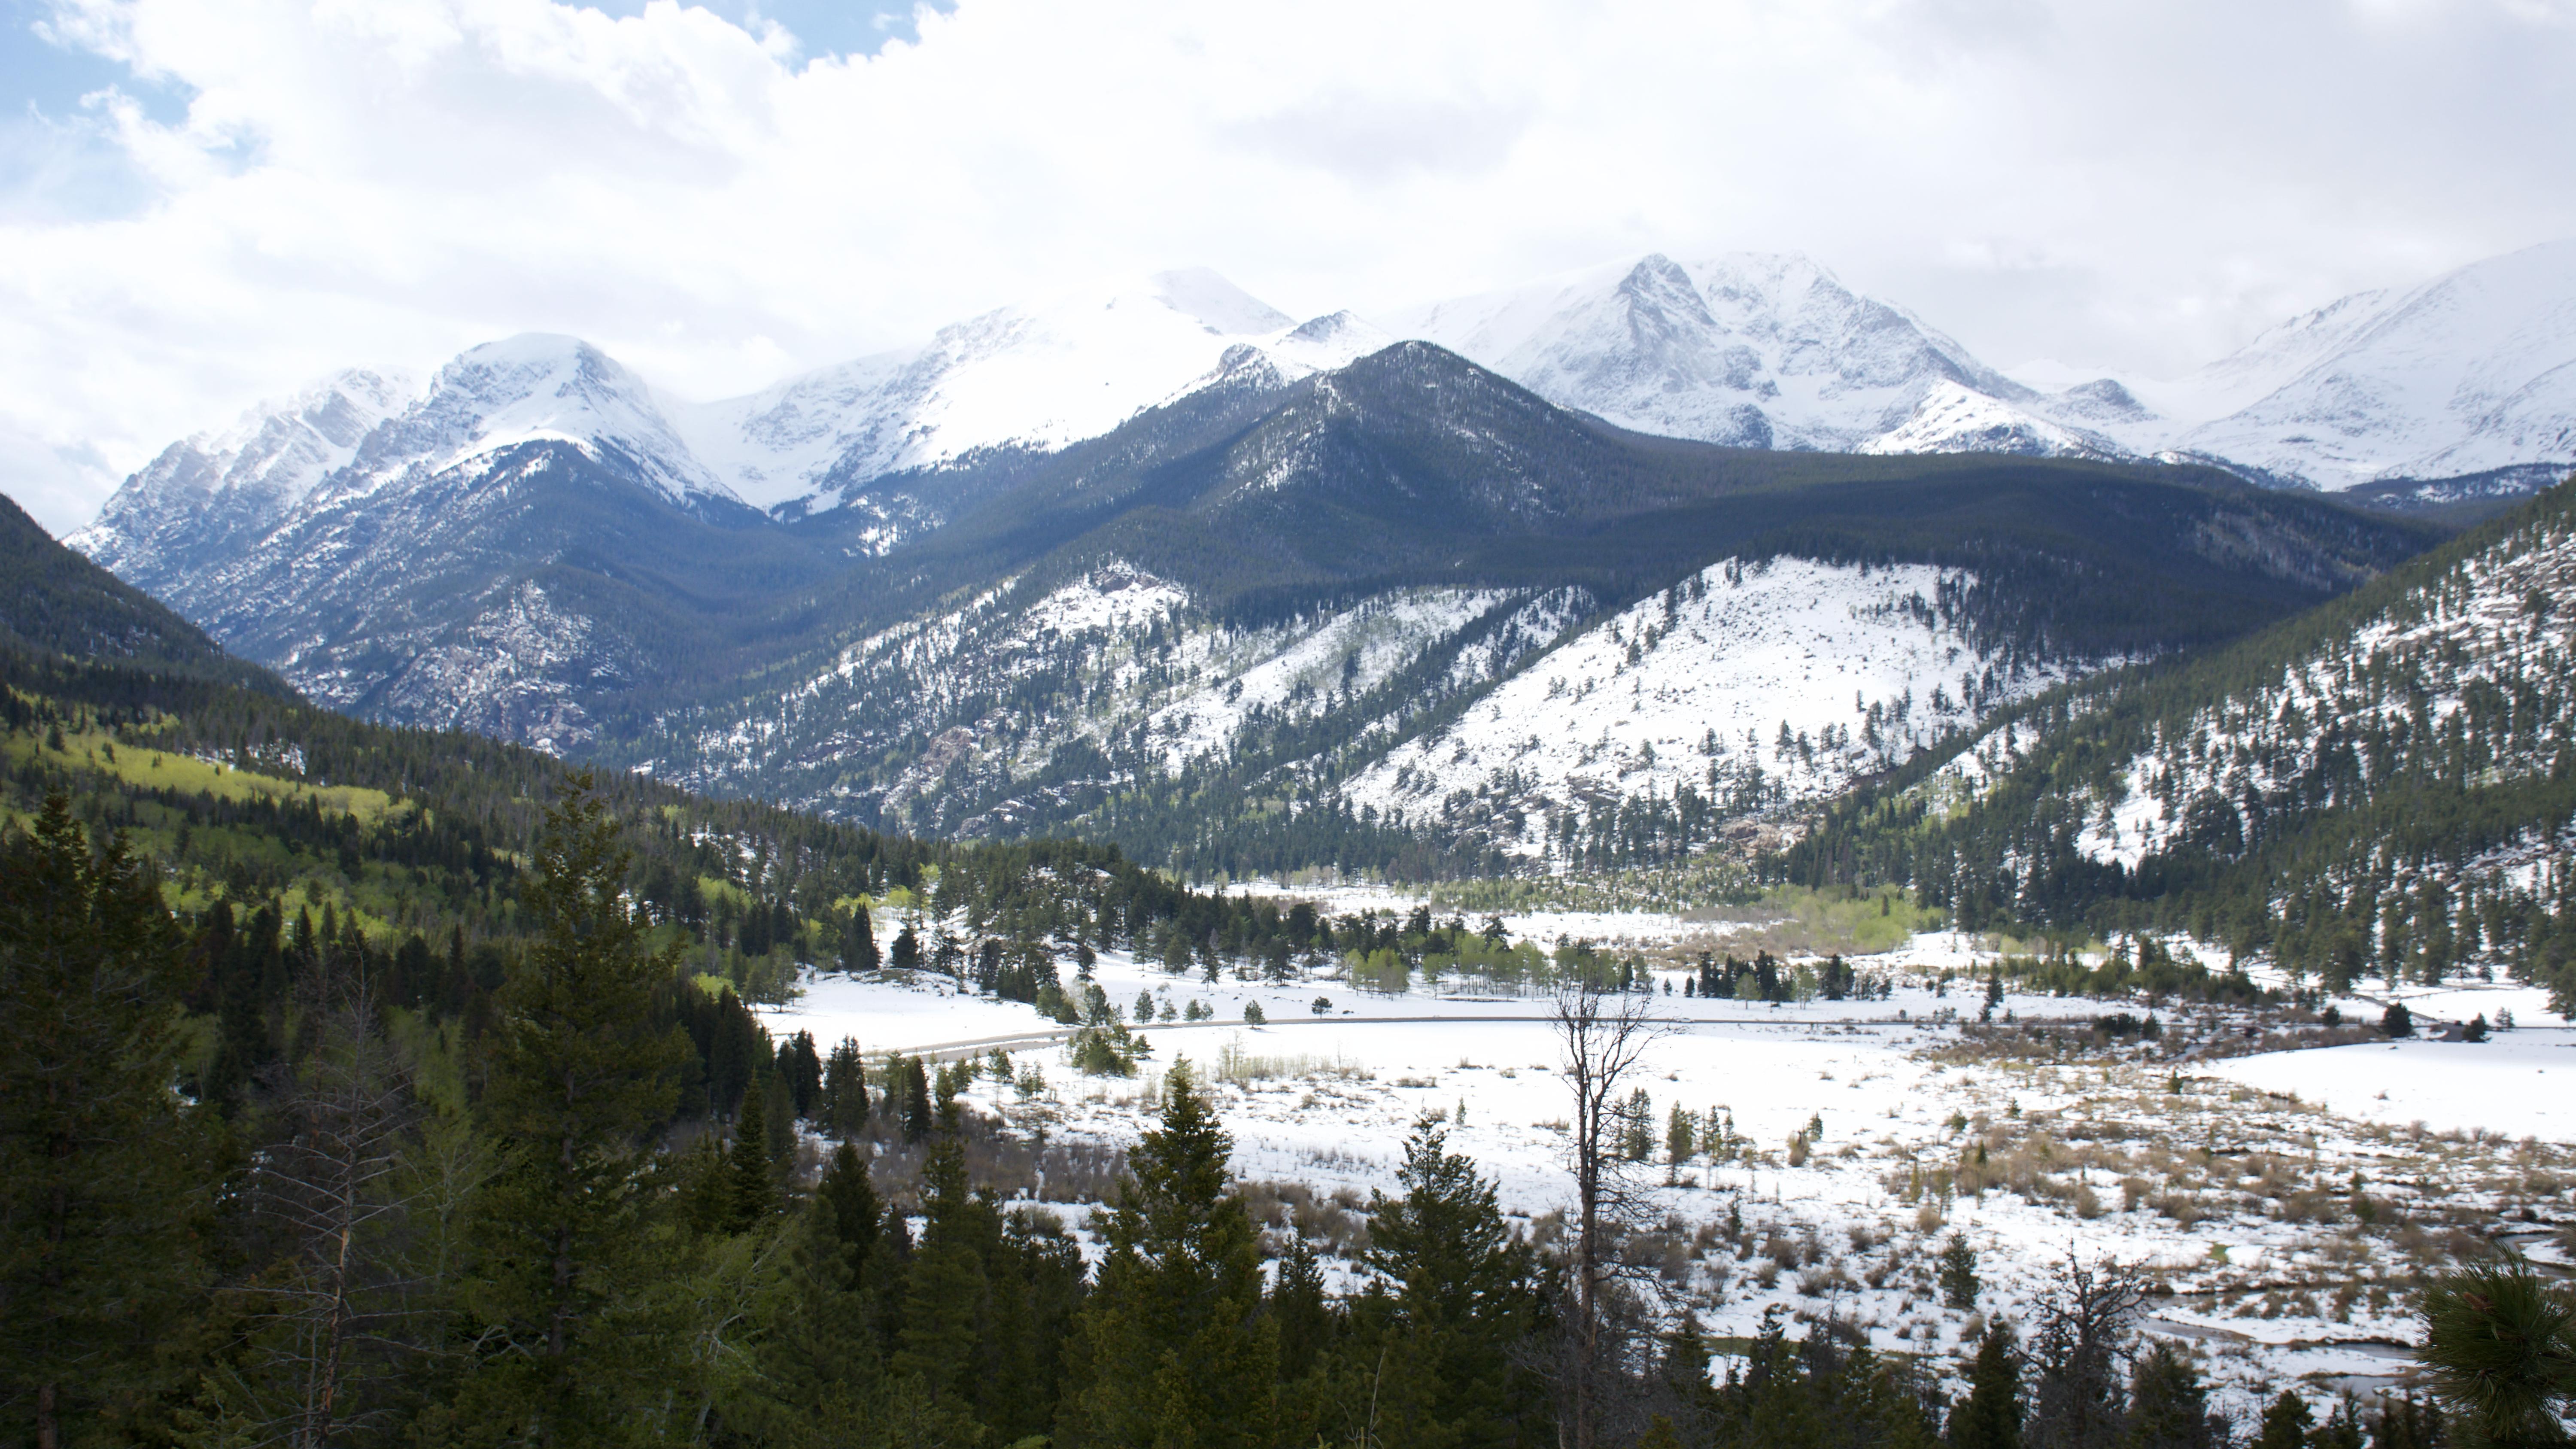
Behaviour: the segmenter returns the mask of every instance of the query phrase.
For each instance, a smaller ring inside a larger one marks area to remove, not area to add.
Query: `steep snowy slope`
[[[853,644],[748,718],[693,712],[665,734],[671,746],[643,763],[655,774],[733,786],[754,778],[789,787],[796,802],[847,818],[900,822],[916,830],[1000,834],[1057,818],[1052,806],[1099,787],[1226,764],[1248,730],[1312,730],[1323,754],[1427,702],[1388,685],[1456,647],[1470,630],[1489,636],[1471,681],[1554,637],[1581,600],[1561,597],[1531,609],[1525,596],[1490,590],[1402,590],[1265,624],[1231,625],[1210,617],[1181,585],[1115,561],[1046,590],[1015,580],[952,611],[890,628]],[[1312,794],[1315,760],[1296,772]],[[1358,700],[1396,695],[1394,709]],[[1033,783],[1037,798],[1012,798]]]
[[[2121,449],[2051,416],[2049,399],[1981,364],[1957,343],[1894,306],[1854,293],[1806,257],[1740,253],[1690,267],[1656,254],[1491,293],[1436,303],[1397,314],[1394,330],[1435,341],[1521,382],[1549,399],[1640,431],[1744,447],[1906,452],[1997,451],[2116,457]]]
[[[1015,587],[861,641],[750,721],[703,724],[650,766],[659,774],[726,789],[756,777],[812,809],[923,830],[992,834],[1055,826],[1065,814],[1165,780],[1210,779],[1260,760],[1259,796],[1436,838],[1452,854],[1557,862],[1644,839],[1706,844],[1724,827],[1802,806],[2086,665],[2018,662],[1981,648],[1953,611],[1972,579],[1917,564],[1875,570],[1789,558],[1721,564],[1605,618],[1586,591],[1410,589],[1260,625],[1228,624],[1195,606],[1186,589],[1123,564],[1105,567],[1031,598]],[[782,772],[782,756],[812,763]]]
[[[2507,469],[2561,468],[2576,460],[2576,241],[2547,244],[2468,266],[2398,295],[2363,294],[2284,328],[2209,370],[2214,375],[2266,376],[2304,361],[2294,376],[2252,404],[2184,433],[2179,445],[2332,490],[2381,479],[2443,479]]]
[[[943,329],[922,348],[868,357],[791,379],[751,396],[678,409],[680,424],[699,455],[755,506],[830,506],[886,475],[941,465],[988,448],[1052,449],[1106,432],[1140,409],[1160,403],[1210,374],[1230,349],[1251,346],[1270,356],[1285,380],[1343,365],[1388,340],[1345,312],[1301,325],[1202,268],[1157,274],[1138,285],[1012,305]]]
[[[2251,678],[2184,718],[2159,721],[2150,738],[2105,784],[2076,847],[2089,858],[2134,868],[2143,858],[2188,847],[2240,849],[2249,824],[2284,806],[2327,809],[2357,807],[2424,748],[2474,754],[2481,785],[2506,785],[2551,773],[2570,746],[2571,662],[2576,662],[2576,633],[2560,602],[2576,596],[2576,530],[2562,507],[2517,528],[2370,614],[2351,630]]]
[[[1882,771],[2005,703],[2064,680],[2087,666],[2065,660],[2032,665],[1981,645],[1954,610],[1972,579],[1920,564],[1877,568],[1783,558],[1722,562],[1579,633],[1446,724],[1391,751],[1347,785],[1352,801],[1409,818],[1491,828],[1501,818],[1521,825],[1497,843],[1514,855],[1562,854],[1597,814],[1614,818],[1638,801],[1704,806],[1726,822],[1835,794],[1857,776]]]

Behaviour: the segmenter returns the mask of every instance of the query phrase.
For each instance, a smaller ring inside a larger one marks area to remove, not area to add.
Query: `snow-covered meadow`
[[[1885,999],[1772,1004],[1718,1001],[1657,991],[1664,1029],[1638,1075],[1653,1152],[1634,1169],[1650,1203],[1631,1248],[1669,1308],[1689,1307],[1714,1334],[1747,1335],[1774,1304],[1806,1321],[1839,1319],[1885,1350],[1952,1362],[1981,1315],[2017,1316],[2070,1253],[2140,1265],[2158,1286],[2147,1329],[2191,1345],[2244,1411],[2256,1386],[2302,1378],[2321,1395],[2391,1383],[2414,1333],[2408,1292],[2419,1270],[2505,1236],[2543,1261],[2563,1261],[2564,1198],[2576,1176],[2576,1036],[2527,988],[2470,986],[2408,996],[2427,1022],[2510,1012],[2518,1027],[2482,1044],[2417,1040],[2264,1050],[2361,1034],[2230,1009],[2163,1005],[2157,1041],[2096,1036],[2095,1017],[2145,1006],[2008,994],[1990,1031],[1974,1031],[1989,943],[1943,932],[1858,964],[1890,981]],[[1164,1071],[1185,1056],[1213,1092],[1236,1143],[1235,1170],[1262,1210],[1355,1252],[1370,1191],[1392,1188],[1405,1132],[1429,1115],[1498,1182],[1502,1203],[1544,1239],[1571,1201],[1564,1122],[1571,1115],[1548,998],[1359,993],[1326,976],[1278,983],[1184,976],[1108,951],[1090,973],[1132,1024],[1147,997],[1151,1053],[1135,1078],[1085,1076],[1068,1066],[1057,1029],[1026,1006],[962,994],[946,979],[810,978],[802,1000],[764,1015],[772,1031],[946,1058],[1009,1056],[1010,1073],[979,1073],[960,1097],[997,1131],[1126,1146],[1148,1125]],[[1664,968],[1744,927],[1663,916],[1509,917],[1516,937],[1613,941]],[[1944,1305],[1934,1258],[1955,1235],[1976,1251],[1983,1288],[1974,1309]],[[1694,1152],[1671,1164],[1666,1136],[1675,1108],[1692,1117]],[[2377,1021],[2377,1000],[2338,1002],[2346,1021]],[[1335,908],[1403,899],[1359,888]],[[1092,1205],[1054,1204],[1077,1227]]]

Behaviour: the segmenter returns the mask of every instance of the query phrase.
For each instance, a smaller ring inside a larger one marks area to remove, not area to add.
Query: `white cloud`
[[[1319,0],[1215,6],[1175,0],[964,0],[874,56],[803,61],[790,36],[660,0],[628,18],[530,0],[61,0],[54,31],[194,94],[175,126],[111,101],[93,110],[90,157],[127,173],[114,184],[37,167],[0,209],[0,483],[56,529],[79,522],[120,475],[166,441],[341,364],[431,364],[468,343],[529,328],[579,332],[681,394],[716,396],[919,335],[942,322],[1100,273],[1206,263],[1291,312],[1382,308],[1644,250],[1803,249],[2007,365],[2037,354],[2169,372],[2206,358],[2293,309],[2576,230],[2576,155],[2563,144],[2576,38],[2551,0],[2290,0],[2278,5],[2022,0],[1713,0],[1706,3]]]

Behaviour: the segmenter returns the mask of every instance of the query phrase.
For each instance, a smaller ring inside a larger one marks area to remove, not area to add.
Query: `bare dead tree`
[[[2023,1441],[2033,1449],[2106,1449],[2118,1439],[2129,1408],[2124,1383],[2138,1315],[2145,1300],[2145,1284],[2136,1269],[2106,1258],[2088,1265],[2071,1248],[2054,1281],[2035,1306],[2035,1327],[2029,1339],[2029,1356],[2035,1367],[2030,1421]]]
[[[1599,1431],[1605,1301],[1615,1272],[1609,1253],[1611,1234],[1632,1216],[1643,1194],[1630,1164],[1618,1149],[1615,1133],[1622,1114],[1621,1090],[1639,1067],[1646,1050],[1671,1029],[1653,1014],[1650,996],[1605,989],[1601,980],[1588,974],[1561,987],[1554,1001],[1553,1020],[1574,1105],[1568,1152],[1576,1189],[1577,1211],[1569,1283],[1573,1315],[1566,1372],[1571,1402],[1571,1442],[1575,1449],[1593,1449]]]
[[[372,1409],[359,1391],[370,1372],[390,1369],[392,1303],[401,1288],[388,1242],[407,1209],[406,1159],[418,1109],[406,1066],[378,1028],[380,1004],[361,967],[334,948],[302,991],[308,1041],[301,1056],[271,1073],[265,1096],[276,1134],[252,1161],[251,1207],[276,1245],[276,1257],[256,1288],[266,1319],[244,1372],[218,1388],[227,1443],[319,1449],[364,1428]]]

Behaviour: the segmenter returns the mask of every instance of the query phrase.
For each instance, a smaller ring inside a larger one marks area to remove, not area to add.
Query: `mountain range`
[[[2214,646],[2360,584],[2440,538],[2441,526],[2355,512],[2299,482],[2419,505],[2526,486],[2549,467],[2555,348],[2551,287],[2576,296],[2576,249],[2540,248],[2297,320],[2181,385],[2094,379],[2046,391],[2004,375],[1901,308],[1857,294],[1804,258],[1740,255],[1689,267],[1655,256],[1369,322],[1342,312],[1298,322],[1203,270],[998,310],[892,352],[715,404],[679,403],[580,339],[532,334],[470,349],[425,379],[354,371],[161,453],[71,543],[319,703],[390,722],[464,729],[877,825],[975,835],[1088,830],[1165,860],[1200,851],[1225,869],[1426,850],[1446,864],[1649,858],[1830,797],[2023,700],[2106,667]],[[2402,472],[2429,458],[2464,470],[2433,481]]]
[[[1487,294],[1402,309],[1375,324],[1344,311],[1299,322],[1202,269],[1004,307],[942,329],[927,343],[798,375],[749,396],[693,405],[655,392],[594,351],[575,360],[560,341],[529,337],[473,349],[428,381],[389,371],[350,371],[248,415],[231,430],[178,441],[128,482],[75,543],[114,568],[153,571],[155,550],[241,549],[309,503],[324,476],[354,469],[332,492],[380,485],[393,471],[442,468],[537,437],[580,439],[633,456],[667,495],[793,516],[840,507],[873,521],[857,541],[874,549],[940,521],[952,504],[921,478],[994,453],[1042,454],[1105,433],[1142,410],[1261,368],[1282,383],[1340,367],[1401,337],[1432,341],[1564,405],[1638,432],[1744,447],[1874,453],[1977,452],[2209,462],[2256,481],[2422,503],[2534,488],[2576,460],[2576,242],[2557,242],[2477,263],[2410,289],[2361,293],[2290,320],[2190,376],[2160,381],[2041,366],[2017,380],[1899,306],[1856,293],[1804,256],[1736,254],[1689,266],[1652,254]]]
[[[477,731],[722,792],[782,800],[862,823],[955,834],[1095,833],[1164,859],[1202,849],[1223,868],[1426,851],[1444,866],[1686,851],[1745,818],[1819,798],[2034,690],[2108,663],[2206,645],[2329,596],[2423,548],[2439,531],[2190,467],[1982,455],[1882,455],[1726,447],[1625,431],[1426,342],[1391,343],[1346,362],[1329,350],[1377,342],[1347,318],[1250,332],[1275,320],[1203,277],[1164,280],[1151,323],[1114,323],[1180,385],[1101,435],[1050,446],[921,429],[911,466],[841,485],[825,469],[765,510],[686,441],[707,415],[672,414],[640,379],[577,339],[528,337],[469,350],[406,401],[374,375],[228,437],[175,448],[137,477],[79,544],[327,706],[392,722]],[[958,347],[918,364],[922,395],[971,395],[987,369],[1037,364]],[[1212,357],[1181,357],[1184,317]]]

